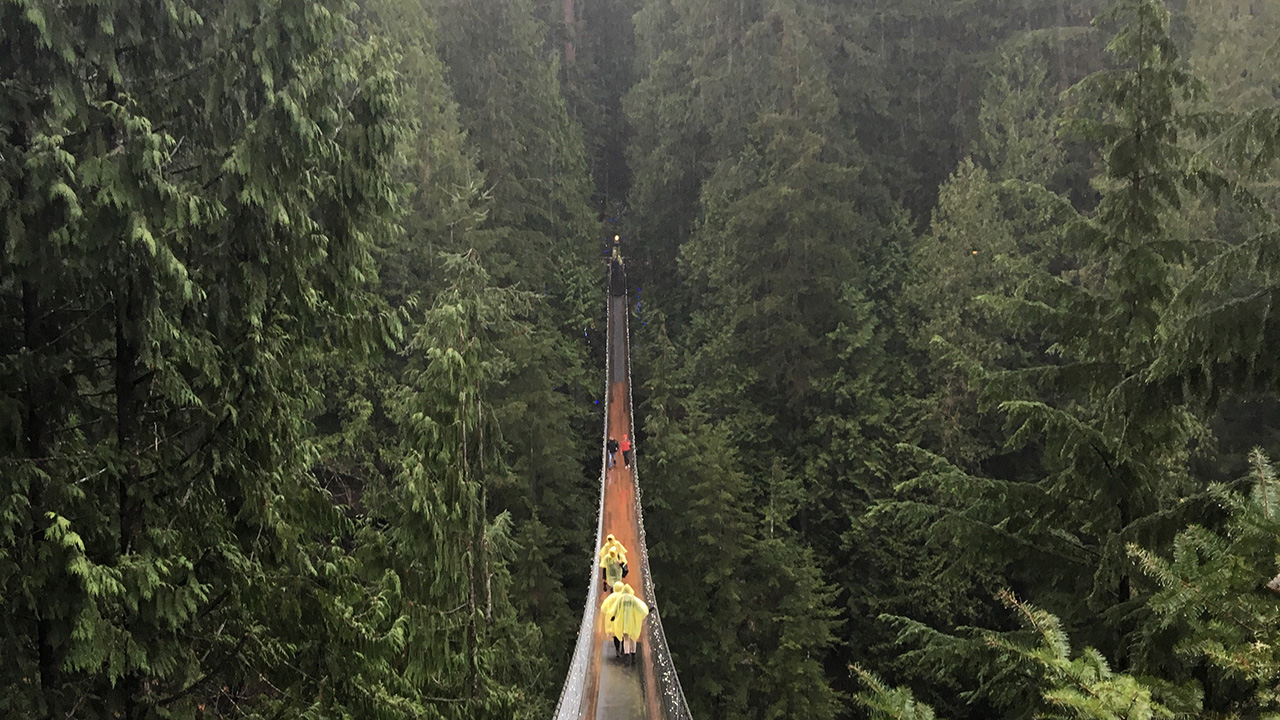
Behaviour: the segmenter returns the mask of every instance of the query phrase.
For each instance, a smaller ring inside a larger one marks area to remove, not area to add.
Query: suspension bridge
[[[555,720],[692,720],[668,648],[650,568],[643,519],[638,469],[640,452],[635,449],[630,463],[623,464],[621,456],[613,468],[608,467],[606,445],[609,438],[634,437],[628,325],[630,300],[620,255],[610,265],[608,301],[605,420],[601,441],[602,461],[596,541],[591,553],[587,598],[571,664],[555,713]],[[612,636],[606,629],[600,606],[605,597],[596,560],[606,534],[612,534],[628,549],[629,567],[627,581],[650,608],[637,648],[637,663],[632,667],[614,656]]]

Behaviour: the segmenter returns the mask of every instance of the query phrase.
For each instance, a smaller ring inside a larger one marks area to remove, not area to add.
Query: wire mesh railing
[[[553,717],[557,720],[577,720],[582,714],[589,671],[593,668],[592,654],[598,652],[594,630],[595,611],[600,603],[600,583],[596,581],[597,573],[597,557],[595,549],[602,546],[605,491],[607,476],[607,465],[604,461],[607,452],[608,420],[612,354],[612,322],[606,318],[606,362],[604,414],[605,421],[602,425],[601,453],[602,457],[596,539],[587,561],[589,568],[587,597],[571,664]]]
[[[650,645],[650,654],[653,664],[653,676],[658,686],[658,696],[662,704],[663,714],[667,720],[691,720],[691,715],[670,652],[666,636],[662,626],[647,549],[647,540],[642,511],[642,494],[638,469],[640,453],[638,449],[634,452],[631,464],[631,472],[635,491],[634,496],[644,593],[651,607],[651,613],[646,628],[646,640]],[[635,428],[629,341],[629,312],[624,311],[624,338],[627,343],[626,361],[628,422],[631,428]]]

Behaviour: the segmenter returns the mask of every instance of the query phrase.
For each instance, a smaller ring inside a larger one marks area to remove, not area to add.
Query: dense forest
[[[592,557],[599,476],[604,317],[602,237],[622,235],[632,287],[636,417],[650,560],[676,668],[695,718],[1256,718],[1280,713],[1280,408],[1280,152],[1280,0],[5,0],[0,6],[0,710],[4,718],[547,718],[568,668]]]

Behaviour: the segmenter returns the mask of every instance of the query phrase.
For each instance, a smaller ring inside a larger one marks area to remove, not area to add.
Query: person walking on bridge
[[[610,295],[614,297],[622,297],[626,295],[626,283],[624,261],[620,251],[620,235],[613,235],[613,245],[609,263],[609,279]]]
[[[616,456],[620,448],[619,443],[616,438],[610,436],[607,441],[606,445],[607,455],[607,466],[610,470],[616,466]]]
[[[608,534],[599,552],[600,560],[600,566],[603,570],[606,584],[605,591],[608,592],[613,583],[608,577],[608,567],[606,561],[611,552],[616,553],[617,560],[620,565],[620,576],[616,579],[620,580],[626,577],[628,571],[627,560],[627,548],[612,534]]]
[[[613,615],[614,607],[623,594],[624,585],[621,581],[613,584],[613,591],[603,602],[601,608],[601,616],[604,620],[605,624],[605,631],[610,634],[613,635],[612,624],[610,619]],[[616,635],[613,639],[615,650],[615,657],[621,657],[621,641]]]
[[[621,641],[623,655],[628,656],[631,665],[636,665],[636,643],[640,636],[644,620],[650,612],[648,606],[636,596],[630,585],[624,585],[613,607],[613,611],[609,619],[610,627],[616,639]]]
[[[626,572],[627,558],[627,550],[623,544],[619,542],[613,534],[607,534],[604,543],[599,552],[599,556],[602,561],[611,549],[616,549],[619,559],[623,567],[623,571],[624,577]]]
[[[624,467],[630,468],[631,460],[631,442],[628,434],[624,433],[620,443],[620,447],[623,457]]]
[[[600,563],[604,576],[605,590],[608,591],[616,583],[621,581],[623,570],[623,565],[620,559],[616,548],[610,548]]]

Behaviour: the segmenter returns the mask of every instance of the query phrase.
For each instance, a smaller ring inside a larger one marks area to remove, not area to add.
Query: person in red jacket
[[[632,447],[629,435],[624,433],[620,442],[620,447],[623,457],[624,467],[629,468],[631,460],[631,451]]]

